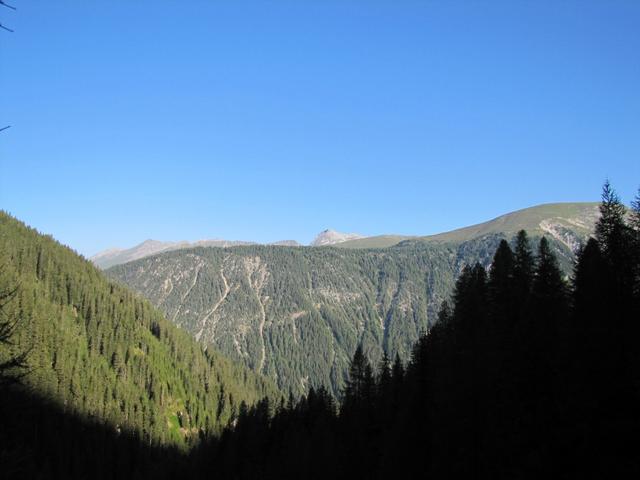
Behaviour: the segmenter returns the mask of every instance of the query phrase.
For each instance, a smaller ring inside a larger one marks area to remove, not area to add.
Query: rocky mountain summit
[[[336,230],[326,229],[317,235],[313,242],[310,244],[313,246],[322,246],[333,245],[341,243],[348,241],[361,239],[366,237],[356,233],[343,233],[335,231]]]

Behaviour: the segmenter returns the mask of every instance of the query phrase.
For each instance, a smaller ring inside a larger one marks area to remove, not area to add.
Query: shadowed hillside
[[[213,349],[207,349],[170,323],[148,302],[125,288],[110,281],[94,266],[48,236],[41,235],[5,213],[0,212],[0,292],[12,292],[2,304],[2,314],[12,322],[11,342],[0,346],[0,361],[26,352],[24,383],[38,396],[53,401],[66,413],[96,419],[113,429],[125,428],[135,433],[146,442],[183,445],[197,438],[200,432],[219,432],[237,412],[242,400],[252,403],[265,395],[276,396],[276,389],[271,383],[232,363]]]

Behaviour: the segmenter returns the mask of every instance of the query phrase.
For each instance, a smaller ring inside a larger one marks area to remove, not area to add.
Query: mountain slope
[[[596,222],[599,217],[599,203],[556,203],[541,205],[517,211],[503,215],[487,222],[449,232],[418,238],[424,241],[453,242],[464,241],[495,233],[514,234],[520,230],[525,230],[532,235],[548,235],[572,248],[593,231]]]
[[[412,342],[427,325],[427,306],[424,291],[427,287],[424,272],[429,267],[416,262],[414,252],[369,253],[331,248],[252,246],[226,249],[200,248],[170,252],[114,267],[106,273],[143,294],[166,313],[167,317],[202,341],[210,342],[231,358],[275,379],[285,391],[290,389],[296,394],[305,393],[309,386],[332,385],[335,393],[339,393],[352,352],[360,341],[379,354],[382,344],[407,355]],[[421,256],[428,262],[437,255],[438,262],[448,264],[449,259],[439,254]]]
[[[532,235],[548,235],[565,244],[570,248],[575,248],[593,229],[599,214],[598,203],[585,202],[587,203],[553,203],[536,206],[509,213],[483,223],[430,236],[418,236],[384,235],[346,241],[336,245],[341,248],[382,248],[394,246],[403,241],[452,242],[463,242],[491,234],[503,234],[509,236],[514,234],[520,230],[525,230]]]
[[[374,363],[386,352],[392,356],[397,353],[405,360],[409,358],[411,347],[421,331],[428,329],[435,320],[441,302],[450,295],[455,279],[464,265],[479,262],[487,267],[500,240],[513,238],[508,229],[523,222],[510,220],[464,234],[469,240],[457,241],[465,236],[445,236],[437,240],[408,239],[391,248],[371,249],[253,246],[223,249],[199,248],[168,252],[112,268],[106,273],[144,295],[165,312],[168,318],[201,341],[211,342],[226,355],[274,379],[283,390],[304,393],[309,386],[331,386],[335,395],[341,392],[352,352],[360,343]],[[575,229],[565,232],[568,236],[550,237],[550,242],[565,272],[570,272],[573,264],[573,244],[587,238],[590,217],[586,215],[565,223]],[[534,242],[544,230],[534,230]],[[501,232],[495,225],[502,225],[508,232]]]
[[[206,350],[169,322],[148,302],[122,286],[111,282],[94,266],[48,236],[44,236],[0,211],[0,287],[4,290],[18,286],[15,298],[3,308],[3,314],[19,320],[10,351],[0,351],[0,356],[27,350],[28,374],[24,380],[37,395],[51,399],[65,410],[103,421],[114,428],[124,427],[136,432],[150,442],[182,442],[200,431],[219,431],[238,410],[240,401],[252,403],[264,395],[276,396],[276,390],[269,382],[232,363],[212,349]]]

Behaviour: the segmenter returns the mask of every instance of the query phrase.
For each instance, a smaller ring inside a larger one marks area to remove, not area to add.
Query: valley
[[[422,332],[428,331],[434,323],[441,303],[451,294],[455,280],[465,265],[477,263],[489,268],[493,253],[501,239],[511,240],[519,229],[528,228],[534,241],[546,234],[566,274],[571,274],[575,250],[590,236],[597,217],[597,204],[555,204],[531,208],[505,215],[487,223],[439,235],[405,239],[387,248],[367,248],[375,238],[354,240],[323,247],[296,247],[253,245],[222,248],[194,248],[175,250],[113,267],[106,272],[109,276],[142,294],[164,312],[166,316],[201,342],[213,345],[230,358],[273,379],[284,392],[302,395],[310,387],[328,386],[337,398],[343,389],[351,354],[359,344],[373,362],[379,361],[385,351],[392,359],[397,353],[404,362],[409,359],[412,346]]]

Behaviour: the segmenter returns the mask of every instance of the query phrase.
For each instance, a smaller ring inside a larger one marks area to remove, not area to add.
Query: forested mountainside
[[[385,351],[393,357],[397,352],[406,362],[416,339],[435,322],[439,305],[450,293],[464,265],[478,262],[487,267],[501,239],[513,237],[496,229],[463,241],[407,241],[387,249],[347,249],[331,247],[294,248],[267,246],[220,248],[199,248],[169,252],[110,268],[106,273],[140,293],[165,312],[167,317],[201,341],[213,344],[226,355],[275,380],[281,389],[300,395],[310,387],[328,386],[336,396],[342,391],[350,357],[358,344],[373,361],[377,362]],[[570,247],[585,241],[589,233],[588,229],[576,228],[572,233],[571,242],[551,237],[550,242],[566,274],[571,271],[574,256]]]
[[[28,394],[46,400],[63,414],[71,414],[117,431],[130,431],[148,444],[183,445],[202,434],[219,432],[238,411],[242,400],[250,404],[267,395],[275,398],[278,394],[275,385],[231,362],[211,348],[206,349],[168,321],[146,300],[122,286],[108,280],[96,267],[50,237],[42,235],[5,213],[0,211],[0,287],[4,324],[11,326],[11,341],[0,346],[0,366],[7,357],[26,354],[22,381]]]
[[[350,363],[349,378],[339,410],[325,389],[312,390],[302,400],[274,408],[265,400],[240,416],[238,424],[219,439],[203,444],[193,458],[203,476],[241,479],[408,478],[450,479],[635,478],[640,474],[637,440],[640,430],[640,349],[637,341],[640,329],[640,195],[626,225],[623,206],[607,187],[595,239],[590,239],[580,253],[570,282],[565,279],[546,238],[531,246],[524,231],[519,233],[512,249],[506,241],[500,242],[488,273],[480,263],[465,267],[457,280],[450,303],[442,306],[437,324],[415,344],[409,365],[386,358],[374,366],[359,347]]]

